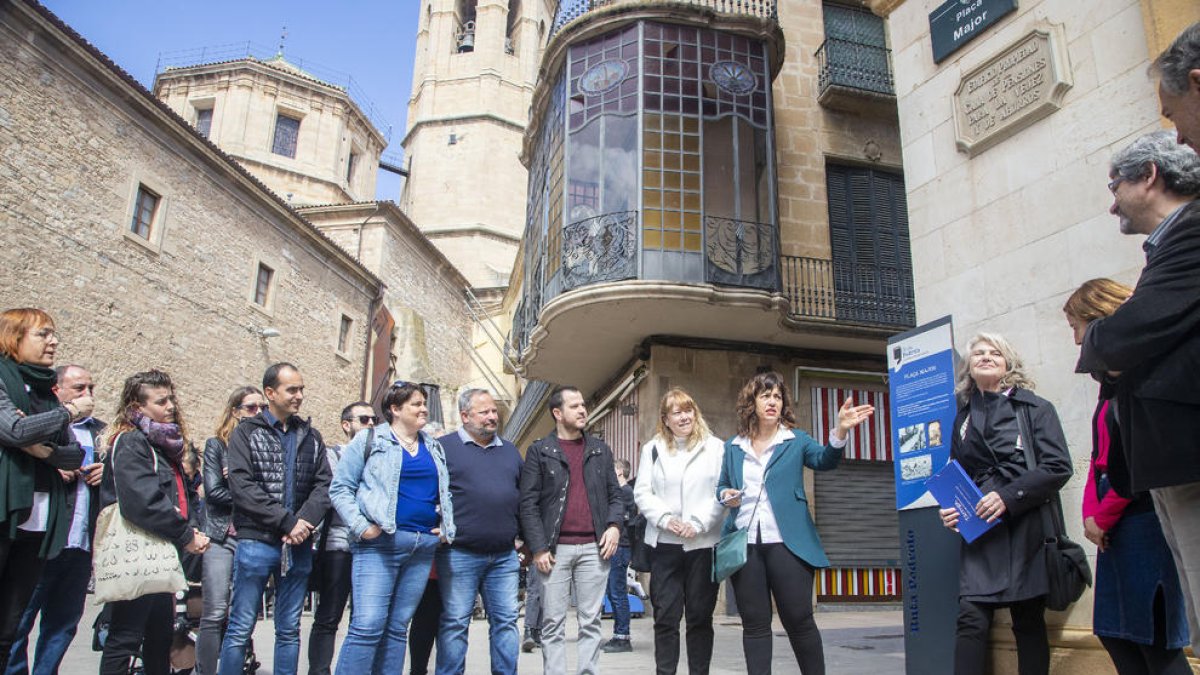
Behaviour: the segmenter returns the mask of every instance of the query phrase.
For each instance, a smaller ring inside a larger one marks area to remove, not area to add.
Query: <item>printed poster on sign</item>
[[[888,376],[892,417],[896,496],[897,509],[902,510],[937,505],[925,487],[925,482],[948,462],[950,447],[950,430],[956,411],[954,392],[954,371],[955,359],[951,318],[947,316],[891,338],[887,347]]]

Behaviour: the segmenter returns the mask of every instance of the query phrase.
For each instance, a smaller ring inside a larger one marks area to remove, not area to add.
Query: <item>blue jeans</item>
[[[27,652],[28,636],[39,613],[41,617],[39,635],[35,650],[32,671],[34,675],[52,675],[57,673],[64,656],[76,633],[77,626],[83,614],[86,592],[91,573],[92,552],[72,548],[65,549],[56,557],[46,562],[40,580],[20,619],[5,675],[25,675],[30,672]]]
[[[221,648],[218,667],[218,675],[242,675],[246,648],[255,626],[262,597],[269,578],[274,576],[276,580],[275,601],[275,647],[273,669],[274,675],[293,675],[297,672],[300,649],[300,620],[307,589],[308,578],[312,564],[312,548],[308,543],[291,547],[291,568],[286,576],[280,577],[281,544],[276,544],[247,539],[238,540],[233,569],[233,586],[228,624]]]
[[[630,639],[630,609],[628,597],[627,571],[631,558],[631,549],[627,546],[619,546],[611,559],[607,585],[607,595],[612,608],[614,623],[613,637],[617,639]]]
[[[349,628],[341,649],[336,670],[339,675],[359,675],[403,672],[409,623],[424,592],[439,539],[431,534],[398,531],[390,536],[385,532],[373,540],[354,542],[352,546],[352,609]]]
[[[519,561],[514,550],[497,553],[477,553],[457,548],[439,550],[437,566],[443,609],[438,638],[436,675],[458,675],[464,672],[468,645],[468,632],[474,608],[476,593],[481,594],[488,617],[491,674],[516,674],[520,639],[518,620]]]

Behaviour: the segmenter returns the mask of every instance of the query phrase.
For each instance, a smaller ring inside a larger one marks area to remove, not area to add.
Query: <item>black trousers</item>
[[[128,675],[131,659],[140,654],[145,675],[167,675],[170,670],[170,650],[174,629],[175,597],[170,593],[156,593],[128,601],[119,601],[110,603],[112,611],[108,635],[106,639],[99,671],[101,675]]]
[[[743,626],[743,643],[748,675],[770,675],[773,641],[771,626],[773,597],[802,675],[824,675],[825,671],[822,640],[813,615],[812,597],[814,578],[814,569],[796,556],[782,543],[749,544],[746,565],[732,576],[733,587]]]
[[[42,540],[41,536],[19,537],[14,540],[0,535],[0,603],[0,674],[7,669],[10,654],[19,623],[38,583],[44,562],[38,555]]]
[[[1032,599],[1009,603],[983,603],[960,599],[957,623],[955,653],[955,675],[978,675],[985,672],[988,648],[988,638],[995,610],[1004,607],[1009,609],[1012,619],[1012,629],[1017,647],[1019,675],[1047,675],[1049,668],[1049,647],[1044,616],[1045,608],[1043,595]]]
[[[683,545],[658,543],[651,560],[650,595],[654,610],[655,658],[658,675],[674,675],[678,667],[680,647],[680,620],[685,619],[688,672],[692,675],[708,675],[714,641],[713,616],[720,585],[712,581],[712,548],[684,551]]]
[[[319,576],[314,582],[318,597],[308,646],[309,675],[329,675],[335,646],[336,634],[341,622],[351,591],[352,560],[350,551],[325,550],[320,553],[323,559],[317,567]]]
[[[437,637],[443,607],[437,578],[429,578],[425,590],[412,618],[409,629],[408,640],[410,667],[410,675],[427,675],[430,657]]]

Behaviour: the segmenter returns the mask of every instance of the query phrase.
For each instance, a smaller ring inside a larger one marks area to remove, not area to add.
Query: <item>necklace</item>
[[[410,440],[402,440],[397,434],[397,439],[401,445],[409,455],[415,457],[418,453],[419,449],[418,445],[419,435]]]

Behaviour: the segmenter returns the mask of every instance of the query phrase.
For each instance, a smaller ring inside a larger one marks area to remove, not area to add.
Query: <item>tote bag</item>
[[[93,561],[95,581],[94,600],[96,604],[131,600],[154,593],[175,593],[187,589],[187,583],[176,547],[171,543],[131,523],[121,515],[118,503],[113,502],[98,514]],[[115,487],[117,477],[116,464],[120,455],[117,448],[122,434],[114,442],[110,463]],[[158,468],[157,452],[152,452],[155,472]]]

